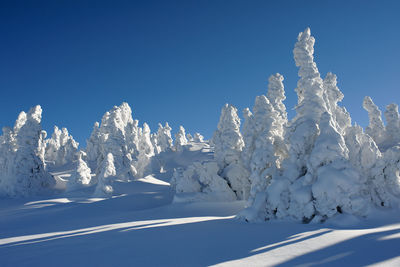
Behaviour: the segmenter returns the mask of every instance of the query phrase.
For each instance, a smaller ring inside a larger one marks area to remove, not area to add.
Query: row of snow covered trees
[[[185,134],[185,129],[181,126],[176,136],[175,145],[171,136],[171,127],[166,123],[164,127],[160,124],[157,132],[152,134],[148,125],[144,122],[143,127],[138,127],[138,121],[132,119],[131,109],[127,103],[124,103],[105,113],[100,124],[96,122],[92,133],[87,142],[86,150],[78,150],[78,144],[68,132],[66,128],[55,127],[51,138],[46,139],[46,132],[42,130],[41,125],[42,109],[38,106],[34,107],[27,113],[21,112],[13,128],[3,127],[3,134],[0,138],[0,196],[16,197],[25,196],[49,192],[55,187],[56,179],[50,174],[51,170],[74,168],[67,185],[67,190],[73,190],[85,186],[97,184],[96,195],[103,196],[112,193],[111,181],[116,178],[127,181],[145,175],[151,165],[151,160],[153,156],[165,151],[181,151],[183,146],[192,141],[202,142],[203,137],[197,132],[194,137]]]
[[[373,206],[400,207],[400,144],[400,122],[397,104],[388,104],[385,114],[387,125],[383,124],[380,111],[370,98],[366,97],[363,104],[369,115],[370,123],[364,132],[360,126],[351,124],[351,118],[346,109],[337,104],[343,99],[343,95],[337,86],[336,75],[329,73],[322,80],[313,56],[315,41],[308,28],[299,35],[293,52],[300,79],[295,90],[298,97],[295,117],[288,122],[285,106],[282,102],[285,98],[282,74],[277,74],[270,76],[267,95],[257,96],[252,112],[248,109],[243,110],[244,122],[241,130],[236,108],[228,104],[223,107],[218,127],[212,140],[215,150],[213,161],[192,164],[186,171],[175,172],[172,183],[177,193],[176,200],[180,200],[179,196],[189,195],[193,198],[233,200],[238,199],[247,200],[248,207],[237,216],[250,221],[265,220],[276,218],[292,218],[306,222],[313,221],[323,221],[339,212],[362,216],[367,215]]]

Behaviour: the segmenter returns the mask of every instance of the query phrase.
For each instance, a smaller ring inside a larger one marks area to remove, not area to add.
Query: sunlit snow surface
[[[114,194],[111,198],[92,198],[95,185],[64,193],[60,192],[56,196],[24,199],[1,199],[0,204],[0,266],[184,266],[208,266],[212,265],[233,266],[351,266],[379,265],[400,266],[400,213],[375,210],[375,217],[366,219],[342,215],[334,217],[324,224],[303,224],[296,222],[274,220],[263,223],[247,223],[234,218],[245,206],[244,201],[220,202],[172,202],[175,194],[169,184],[173,168],[187,165],[197,159],[206,159],[211,155],[208,147],[194,145],[179,154],[163,154],[160,158],[163,168],[154,175],[150,175],[129,182],[117,181],[113,182]],[[67,165],[64,170],[53,170],[57,180],[56,187],[62,190],[70,177],[71,168]]]
[[[324,224],[305,224],[276,221],[254,224],[238,221],[233,217],[244,207],[244,202],[216,203],[211,202],[171,204],[173,193],[167,183],[151,175],[136,181],[120,183],[115,181],[114,189],[121,194],[109,199],[81,197],[62,196],[46,199],[4,200],[0,201],[0,252],[1,266],[202,266],[211,265],[234,266],[346,266],[375,265],[400,266],[400,214],[376,211],[377,216],[368,220],[342,216]]]

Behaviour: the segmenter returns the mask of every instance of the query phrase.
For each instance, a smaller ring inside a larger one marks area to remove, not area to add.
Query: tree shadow
[[[369,233],[337,243],[328,247],[311,252],[292,259],[279,265],[282,266],[300,266],[304,267],[311,266],[364,266],[378,263],[395,258],[400,256],[400,239],[398,238],[385,239],[385,237],[393,234],[400,233],[400,229],[396,229],[373,233]]]
[[[39,235],[28,240],[11,243],[0,246],[0,258],[2,258],[2,266],[22,266],[27,265],[38,266],[133,266],[206,266],[246,257],[251,255],[250,251],[262,246],[269,245],[279,242],[283,234],[288,234],[288,242],[293,242],[293,234],[300,234],[295,231],[287,229],[282,229],[272,236],[268,231],[260,231],[267,226],[265,224],[251,225],[239,222],[231,218],[196,217],[191,221],[186,218],[174,219],[170,218],[154,222],[140,222],[135,226],[131,226],[136,222],[129,222],[124,224],[104,225],[87,229],[77,229],[71,232],[51,233],[46,238]]]
[[[165,215],[169,212],[153,216],[162,218],[140,221],[136,215],[130,222],[126,220],[122,223],[116,222],[84,228],[79,228],[69,231],[50,233],[46,236],[37,235],[18,242],[11,242],[0,246],[0,258],[2,258],[2,266],[22,266],[26,265],[37,266],[132,266],[205,266],[224,263],[229,266],[231,261],[243,259],[250,257],[260,257],[255,265],[269,266],[268,258],[280,249],[285,249],[289,254],[293,245],[305,245],[308,240],[323,238],[341,229],[320,228],[322,225],[308,225],[292,223],[273,222],[258,224],[250,224],[241,222],[229,217],[213,217],[207,216],[189,217],[190,213],[183,213],[175,218]],[[286,261],[280,262],[279,266],[311,266],[366,265],[376,263],[399,256],[400,239],[395,236],[388,240],[388,236],[399,233],[399,227],[387,231],[385,227],[372,233],[363,232],[357,237],[335,243],[324,248],[303,254]]]

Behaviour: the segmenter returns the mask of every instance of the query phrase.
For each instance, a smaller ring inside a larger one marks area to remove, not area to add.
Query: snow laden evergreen
[[[328,111],[326,104],[323,97],[324,93],[323,83],[313,57],[315,40],[310,34],[310,30],[306,29],[305,31],[299,34],[297,42],[293,51],[296,65],[299,67],[299,73],[300,79],[295,90],[298,96],[298,103],[296,107],[296,116],[290,123],[286,133],[289,149],[289,156],[282,164],[282,174],[274,176],[267,190],[268,197],[267,202],[267,216],[275,217],[282,217],[291,216],[297,219],[310,219],[316,214],[312,200],[311,186],[314,181],[315,175],[309,165],[308,160],[314,146],[315,141],[319,133],[318,123],[322,114]]]
[[[248,177],[248,172],[244,167],[240,159],[241,153],[244,146],[243,138],[240,132],[240,120],[237,114],[237,109],[231,105],[226,104],[222,109],[220,118],[217,129],[214,133],[212,141],[214,145],[214,157],[220,169],[220,174],[229,184],[232,189],[235,193],[238,199],[247,199],[249,194],[250,184]]]
[[[351,126],[351,118],[345,107],[338,106],[338,102],[342,102],[344,95],[337,86],[337,76],[329,71],[323,81],[324,94],[323,97],[327,107],[328,112],[331,116],[336,130],[341,134],[345,134],[346,129]]]
[[[113,153],[108,153],[105,159],[102,163],[99,175],[97,177],[98,181],[94,194],[95,197],[107,197],[111,196],[113,192],[113,188],[111,184],[115,178],[117,174],[114,163],[114,158],[112,154]]]
[[[173,140],[171,134],[171,130],[172,130],[168,123],[166,121],[165,126],[161,126],[163,125],[159,123],[158,125],[159,127],[157,131],[157,145],[160,149],[160,151],[167,151],[172,149],[173,145]]]
[[[70,136],[67,129],[65,128],[60,129],[55,125],[54,130],[52,137],[46,140],[45,155],[45,160],[51,163],[55,166],[59,166],[64,165],[75,160],[77,156],[79,143],[74,140],[72,136]]]
[[[365,96],[363,103],[363,108],[368,112],[369,120],[369,125],[366,127],[365,131],[368,135],[372,137],[376,144],[380,145],[380,144],[384,142],[385,136],[385,130],[383,122],[381,116],[381,112],[378,107],[377,107],[369,96]]]
[[[137,120],[133,120],[131,109],[127,103],[123,103],[119,106],[116,106],[111,110],[104,114],[101,124],[95,123],[94,128],[90,137],[87,141],[87,146],[86,151],[88,160],[92,169],[99,175],[104,161],[109,153],[113,154],[116,171],[118,178],[124,180],[129,180],[143,173],[149,160],[154,154],[154,147],[152,143],[150,130],[147,124],[140,128]]]
[[[138,123],[132,119],[132,111],[127,103],[123,103],[119,106],[114,106],[113,109],[105,113],[98,128],[95,127],[99,124],[96,124],[92,133],[89,139],[86,151],[92,168],[98,176],[100,174],[103,163],[109,153],[113,155],[117,174],[120,179],[127,180],[132,179],[137,173],[134,161],[138,154],[139,136],[139,132]]]
[[[279,74],[270,75],[267,96],[261,95],[256,98],[252,113],[246,108],[244,112],[245,118],[245,123],[243,128],[245,144],[245,148],[242,152],[242,158],[250,173],[250,178],[251,188],[248,200],[249,208],[242,212],[239,216],[248,219],[257,215],[262,211],[266,196],[265,191],[270,182],[271,178],[275,175],[283,159],[287,158],[287,148],[283,139],[287,123],[287,119],[286,108],[282,102],[285,98],[283,83],[283,76]]]
[[[88,186],[90,184],[91,180],[91,170],[83,159],[85,152],[79,150],[78,154],[78,158],[76,162],[76,167],[72,173],[68,181],[67,186],[67,190],[72,190],[77,189],[84,186]]]
[[[175,135],[175,150],[178,151],[182,151],[184,146],[187,145],[188,141],[186,137],[186,133],[184,127],[180,125],[179,130]]]
[[[151,141],[151,132],[149,127],[147,123],[144,123],[142,128],[139,129],[139,134],[138,151],[137,160],[135,163],[138,177],[143,177],[146,172],[146,168],[148,168],[150,164],[151,158],[151,157],[155,155],[154,149],[153,145]]]
[[[5,196],[18,197],[38,194],[53,188],[55,184],[55,180],[53,176],[45,170],[44,156],[45,154],[45,142],[46,132],[42,130],[41,126],[42,110],[40,106],[34,106],[28,113],[22,112],[19,115],[13,129],[7,128],[3,128],[3,136],[1,137],[0,152],[0,195]]]

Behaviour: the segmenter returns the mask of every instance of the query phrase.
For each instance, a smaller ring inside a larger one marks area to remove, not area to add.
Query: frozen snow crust
[[[300,79],[295,90],[298,97],[295,117],[288,121],[285,104],[284,77],[277,73],[269,77],[267,94],[256,97],[253,109],[246,108],[243,112],[244,121],[242,125],[236,108],[228,103],[223,106],[217,129],[209,142],[198,133],[188,135],[182,125],[172,139],[171,126],[159,124],[158,130],[152,133],[147,123],[140,126],[138,120],[133,119],[131,107],[125,102],[105,113],[100,123],[96,122],[85,149],[81,149],[66,128],[55,127],[52,136],[46,140],[47,134],[41,128],[42,111],[40,106],[33,107],[28,113],[21,112],[13,128],[4,127],[0,142],[0,197],[4,198],[48,194],[84,194],[98,198],[109,198],[120,195],[118,188],[123,185],[152,175],[175,190],[172,202],[227,201],[243,200],[247,203],[246,208],[237,214],[237,218],[249,221],[263,221],[273,219],[291,219],[304,222],[322,222],[338,214],[347,214],[357,216],[368,216],[376,207],[398,209],[400,205],[400,135],[400,119],[396,103],[388,105],[384,114],[387,124],[383,123],[381,112],[369,96],[362,103],[369,116],[369,126],[364,130],[356,124],[352,125],[350,114],[339,103],[344,97],[337,85],[337,76],[329,72],[322,79],[314,58],[314,38],[308,28],[299,34],[293,52]]]

